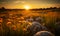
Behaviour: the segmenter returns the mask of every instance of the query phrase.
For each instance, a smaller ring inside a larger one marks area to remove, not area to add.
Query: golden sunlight
[[[24,5],[24,9],[29,10],[30,8],[30,6],[28,5]]]

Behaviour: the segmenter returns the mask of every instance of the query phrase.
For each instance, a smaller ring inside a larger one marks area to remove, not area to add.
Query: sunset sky
[[[42,8],[55,7],[60,7],[60,0],[0,0],[0,7],[4,7],[10,9],[24,9],[24,7],[25,5],[30,6],[30,9],[37,8]]]

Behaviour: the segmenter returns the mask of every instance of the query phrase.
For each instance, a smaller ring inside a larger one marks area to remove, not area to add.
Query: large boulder
[[[37,32],[34,36],[54,36],[51,32],[45,31],[41,31]]]

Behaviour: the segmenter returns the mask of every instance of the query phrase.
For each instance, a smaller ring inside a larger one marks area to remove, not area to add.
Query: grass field
[[[58,26],[60,23],[58,24],[58,22],[60,22],[60,11],[58,12],[58,11],[44,10],[43,12],[41,9],[40,11],[30,11],[30,10],[18,11],[16,10],[15,12],[13,9],[12,11],[3,11],[3,13],[0,13],[0,36],[29,36],[31,33],[29,33],[29,31],[27,31],[27,27],[28,25],[32,25],[32,22],[26,22],[26,20],[32,18],[33,19],[37,17],[38,18],[38,17],[41,17],[42,18],[40,23],[44,26],[47,27],[48,30],[52,32],[55,35],[55,29],[58,28],[56,26]],[[58,25],[57,25],[58,24]]]

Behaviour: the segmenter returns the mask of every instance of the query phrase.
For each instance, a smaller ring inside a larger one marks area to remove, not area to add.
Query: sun
[[[28,5],[24,5],[24,8],[27,10],[31,9],[30,8],[30,6]]]

